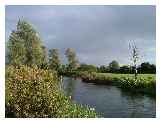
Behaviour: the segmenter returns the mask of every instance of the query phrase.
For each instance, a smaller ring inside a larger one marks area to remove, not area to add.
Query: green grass
[[[121,79],[122,78],[127,78],[134,79],[134,74],[120,74],[106,73],[97,73],[95,74],[99,76],[97,77],[107,77],[105,78],[109,77]],[[138,79],[145,79],[146,82],[155,81],[156,81],[156,75],[154,74],[138,74]]]
[[[114,85],[119,87],[127,91],[129,91],[139,93],[147,94],[155,97],[156,95],[156,75],[154,74],[138,74],[138,77],[136,81],[135,82],[134,75],[135,74],[121,74],[105,73],[101,73],[91,72],[83,71],[85,72],[74,71],[76,72],[66,73],[68,76],[77,77],[81,77],[84,82],[99,84],[108,85]]]

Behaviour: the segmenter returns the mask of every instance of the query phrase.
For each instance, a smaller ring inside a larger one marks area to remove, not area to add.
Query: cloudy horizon
[[[75,49],[78,58],[81,63],[93,64],[98,66],[101,65],[106,65],[113,60],[117,60],[121,64],[131,64],[129,46],[130,41],[134,40],[136,44],[139,49],[140,57],[139,63],[144,62],[156,63],[156,10],[155,6],[120,6],[122,5],[106,6],[97,5],[95,6],[76,6],[78,5],[70,6],[55,6],[6,6],[6,16],[5,21],[6,25],[6,41],[7,41],[12,30],[15,30],[18,19],[23,19],[31,23],[40,35],[45,46],[49,49],[54,48],[58,48],[60,51],[62,60],[65,62],[66,60],[64,54],[66,48],[71,48]]]

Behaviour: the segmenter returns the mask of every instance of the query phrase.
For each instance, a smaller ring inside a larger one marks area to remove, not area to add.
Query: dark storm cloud
[[[59,48],[62,54],[64,54],[64,50],[69,47],[74,48],[81,62],[89,63],[98,65],[102,64],[106,64],[113,60],[113,59],[117,60],[122,64],[130,63],[129,50],[129,40],[135,40],[136,43],[140,50],[141,62],[146,61],[153,63],[155,63],[155,58],[156,30],[156,11],[154,6],[6,6],[6,40],[13,29],[14,29],[17,22],[20,18],[24,19],[32,23],[39,32],[47,48]]]

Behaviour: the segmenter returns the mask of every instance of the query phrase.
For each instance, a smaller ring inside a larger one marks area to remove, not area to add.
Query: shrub
[[[31,68],[32,67],[23,66],[17,67],[10,66],[6,67],[6,117],[11,117],[11,112],[14,117],[97,117],[97,115],[95,111],[91,111],[88,107],[83,107],[80,105],[73,104],[69,98],[65,96],[64,96],[63,92],[59,90],[59,84],[57,74],[55,71],[51,71],[47,70],[39,69],[35,66]]]

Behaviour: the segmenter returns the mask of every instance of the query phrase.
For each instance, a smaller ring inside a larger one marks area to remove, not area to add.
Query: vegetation
[[[50,49],[50,54],[49,63],[49,65],[50,63],[49,68],[54,70],[59,71],[61,67],[61,63],[59,54],[59,50],[57,49],[52,49],[51,51]]]
[[[139,54],[138,49],[134,41],[132,44],[130,43],[131,52],[132,58],[131,59],[133,63],[134,67],[134,72],[135,78],[134,76],[136,82],[138,74],[137,67],[137,63],[139,58]]]
[[[156,78],[154,74],[139,74],[136,81],[135,80],[134,74],[122,74],[104,73],[100,73],[92,72],[82,71],[84,72],[79,71],[75,71],[73,72],[69,72],[62,74],[65,75],[66,75],[74,77],[81,77],[83,82],[91,83],[107,85],[115,85],[123,89],[133,92],[148,94],[148,95],[155,96],[156,94]]]
[[[21,21],[19,20],[17,25],[17,29],[12,32],[10,38],[9,37],[8,48],[8,54],[9,63],[15,65],[23,64],[32,65],[38,65],[38,66],[42,65],[43,61],[42,63],[45,54],[44,54],[42,42],[38,34],[32,26],[32,25],[25,21]]]
[[[118,62],[114,60],[110,63],[109,64],[109,68],[111,73],[117,73],[117,71],[118,71],[120,67]]]
[[[71,71],[77,69],[79,65],[79,62],[77,58],[76,59],[76,54],[74,50],[72,48],[68,48],[65,53],[65,54],[68,59],[68,65],[67,69]]]
[[[57,49],[52,49],[50,52],[50,56],[48,60],[48,55],[46,47],[42,45],[41,40],[38,34],[34,29],[31,24],[25,21],[19,21],[17,25],[17,30],[13,31],[9,39],[7,47],[8,51],[8,57],[9,63],[6,67],[6,99],[5,104],[6,102],[6,117],[98,117],[95,111],[91,110],[88,106],[84,107],[83,106],[74,104],[68,97],[66,97],[60,89],[60,85],[58,73],[60,68],[61,64],[59,56],[59,53]],[[77,64],[76,55],[72,49],[67,49],[66,54],[67,58],[68,56],[69,66],[70,69],[77,69]],[[65,68],[62,64],[62,70]]]
[[[7,45],[8,52],[7,56],[9,63],[6,67],[6,117],[99,117],[99,115],[94,111],[87,106],[83,107],[83,106],[72,103],[71,99],[63,94],[60,88],[60,75],[66,76],[77,77],[81,77],[84,82],[90,82],[98,84],[106,84],[115,85],[121,88],[126,89],[129,91],[134,91],[154,95],[155,97],[155,91],[156,85],[155,78],[156,66],[147,62],[143,63],[137,67],[137,59],[134,60],[134,66],[130,66],[126,65],[122,66],[119,65],[118,61],[113,60],[108,66],[102,66],[98,67],[94,65],[86,64],[80,64],[76,55],[76,52],[71,48],[66,49],[65,54],[68,60],[68,64],[62,64],[61,61],[59,51],[58,49],[51,49],[48,57],[48,53],[46,47],[42,43],[40,37],[34,28],[28,22],[19,20],[17,25],[17,29],[12,32],[9,38]],[[137,73],[154,73],[152,74],[141,74],[137,75]],[[137,52],[133,50],[136,54],[132,53],[136,56]],[[136,71],[135,77],[133,76]]]
[[[7,66],[6,71],[6,116],[9,117],[98,117],[98,116],[95,111],[89,109],[91,108],[87,107],[83,107],[80,105],[73,104],[71,100],[63,94],[61,90],[59,88],[59,83],[57,73],[54,71],[39,69],[35,66],[31,68],[32,67],[24,66],[17,67],[11,66]]]

